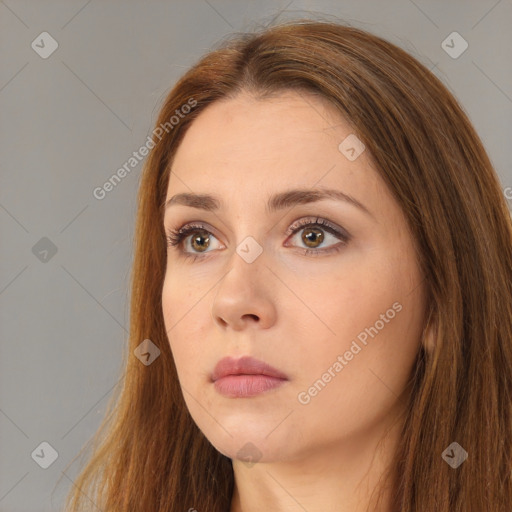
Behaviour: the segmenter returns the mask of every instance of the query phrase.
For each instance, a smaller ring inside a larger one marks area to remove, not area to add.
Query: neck
[[[390,482],[385,482],[401,433],[401,422],[395,420],[394,424],[381,428],[378,436],[375,432],[359,433],[357,438],[346,439],[337,446],[327,445],[322,446],[316,445],[314,449],[293,460],[258,463],[250,466],[241,460],[233,460],[233,467],[235,483],[230,512],[266,512],[270,510],[277,512],[366,512],[372,509],[379,512],[392,512],[389,484],[393,483],[393,474]],[[385,483],[386,487],[378,487]]]

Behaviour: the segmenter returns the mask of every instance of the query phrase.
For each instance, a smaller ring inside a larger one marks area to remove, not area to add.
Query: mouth
[[[220,378],[214,382],[215,389],[221,394],[230,398],[249,398],[274,389],[282,385],[287,380],[278,378],[261,375],[230,375]]]
[[[227,397],[236,398],[252,397],[279,387],[288,381],[288,377],[282,372],[264,362],[248,356],[239,359],[235,359],[227,357],[220,360],[212,373],[211,378],[216,390],[221,394]]]

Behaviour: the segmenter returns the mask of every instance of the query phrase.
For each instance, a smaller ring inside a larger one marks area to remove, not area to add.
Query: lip
[[[245,356],[237,359],[226,357],[219,361],[212,372],[211,379],[217,391],[225,396],[233,398],[251,397],[278,387],[288,381],[288,377],[284,373],[262,361],[249,356]]]
[[[238,359],[227,357],[219,360],[212,373],[211,378],[213,382],[229,375],[265,375],[271,377],[287,380],[288,378],[285,374],[262,361],[249,356],[244,356]]]

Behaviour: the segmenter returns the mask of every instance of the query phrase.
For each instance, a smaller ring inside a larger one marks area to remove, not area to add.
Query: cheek
[[[162,295],[162,305],[164,317],[167,323],[174,325],[178,328],[178,323],[191,322],[192,318],[197,315],[198,306],[203,307],[209,296],[208,291],[212,288],[211,278],[206,275],[196,275],[178,264],[171,268],[167,268],[163,284]]]
[[[300,379],[302,385],[307,386],[319,379],[338,361],[338,355],[343,357],[343,370],[331,371],[344,376],[332,379],[342,385],[357,388],[361,391],[378,380],[372,371],[393,385],[405,381],[419,348],[423,306],[419,276],[415,268],[405,260],[401,263],[391,256],[373,253],[372,258],[361,258],[356,262],[326,276],[304,281],[298,289],[301,296],[308,298],[307,304],[311,310],[318,314],[319,319],[309,312],[300,314],[307,317],[299,330],[303,342],[301,359],[307,369]]]
[[[357,325],[352,325],[351,330],[344,331],[346,324],[341,321],[337,324],[339,336],[335,343],[316,343],[314,349],[310,344],[302,355],[304,373],[297,378],[298,392],[294,398],[302,414],[304,428],[312,428],[316,418],[328,415],[330,422],[325,428],[325,437],[337,438],[341,424],[345,433],[356,432],[366,426],[382,421],[395,406],[403,404],[399,399],[411,375],[419,348],[419,340],[421,332],[421,317],[417,302],[408,299],[405,304],[389,302],[397,295],[391,293],[387,300],[383,298],[364,302],[364,311],[358,311],[358,304],[347,305],[346,314],[358,316]],[[381,313],[387,321],[381,319]]]
[[[195,321],[207,314],[205,302],[200,300],[206,291],[199,293],[187,284],[187,279],[178,273],[167,273],[163,284],[162,297],[162,303],[163,315],[167,336],[180,379],[185,375],[186,366],[198,360],[200,349],[198,341],[203,337],[200,331],[202,323]]]
[[[332,265],[329,270],[308,271],[308,279],[295,279],[292,286],[301,301],[291,298],[295,311],[295,318],[302,318],[310,335],[323,339],[330,347],[350,345],[350,341],[364,329],[371,326],[401,297],[401,287],[397,284],[398,274],[397,270],[386,258],[386,254],[378,255],[374,252],[370,257],[357,253],[352,257],[343,259],[338,266]]]

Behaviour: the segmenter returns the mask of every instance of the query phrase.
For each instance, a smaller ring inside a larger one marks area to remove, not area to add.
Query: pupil
[[[316,247],[315,242],[321,243],[323,240],[323,232],[320,230],[316,228],[310,228],[306,230],[305,231],[303,237],[304,242],[309,246]],[[310,234],[305,234],[308,233]]]
[[[200,240],[202,239],[206,241],[207,240],[209,240],[207,236],[200,235],[196,235],[192,240],[192,245],[194,246],[195,243],[199,244],[199,248],[202,253],[203,249],[207,248],[207,244],[201,244]]]

